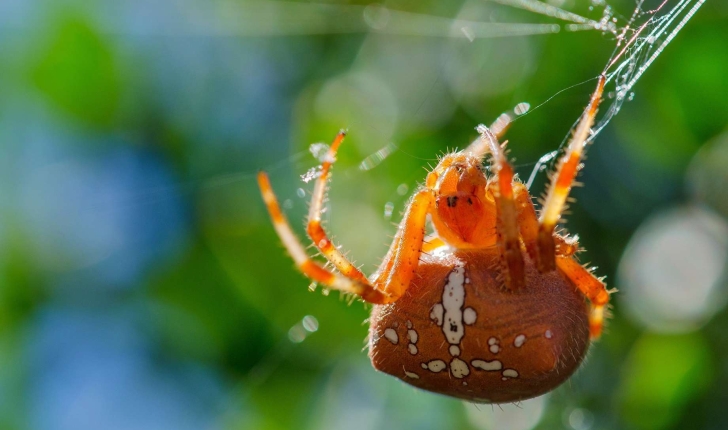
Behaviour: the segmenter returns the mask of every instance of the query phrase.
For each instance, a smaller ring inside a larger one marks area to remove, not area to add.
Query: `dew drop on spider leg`
[[[302,181],[307,183],[319,177],[321,174],[320,170],[316,167],[312,167],[312,168],[308,170],[305,174],[301,176]]]
[[[314,143],[309,146],[309,150],[314,157],[320,162],[324,162],[327,155],[329,149],[329,145],[322,143]]]

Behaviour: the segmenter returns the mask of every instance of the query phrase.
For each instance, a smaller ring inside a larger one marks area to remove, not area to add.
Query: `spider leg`
[[[540,272],[540,256],[537,239],[539,226],[536,211],[527,188],[524,184],[517,182],[514,185],[514,195],[517,217],[517,221],[519,228],[519,232],[526,248],[528,254],[535,263]]]
[[[385,280],[389,279],[391,271],[395,264],[397,250],[401,248],[401,240],[403,228],[400,226],[393,240],[389,250],[383,259],[379,268],[371,278],[375,280],[375,284],[379,280]],[[447,245],[445,241],[440,238],[436,233],[425,236],[422,242],[421,253],[428,253],[440,247]]]
[[[529,255],[536,265],[540,272],[548,272],[543,266],[538,240],[539,224],[537,214],[529,193],[525,185],[519,182],[513,182],[514,194],[519,232]],[[555,255],[562,256],[573,256],[578,250],[578,244],[576,239],[564,237],[558,234],[554,233],[553,238],[555,246]]]
[[[327,181],[329,176],[331,166],[335,160],[336,153],[346,134],[342,129],[337,135],[330,147],[321,165],[320,175],[316,180],[309,210],[307,232],[313,243],[325,257],[329,261],[345,276],[363,282],[367,282],[366,276],[351,263],[337,248],[332,242],[323,228],[321,224],[321,215],[323,203],[325,198]]]
[[[609,293],[606,289],[605,285],[590,272],[578,263],[573,257],[578,250],[578,242],[574,239],[567,238],[554,233],[553,238],[556,247],[550,252],[556,254],[556,266],[590,301],[592,305],[590,316],[590,335],[592,339],[598,338],[602,331],[604,316],[604,308],[609,300]],[[515,198],[518,216],[518,222],[520,233],[529,254],[536,264],[539,271],[544,272],[541,267],[541,255],[538,239],[539,225],[535,209],[525,185],[515,182]]]
[[[573,255],[578,251],[579,246],[575,239],[566,238],[554,233],[555,250],[551,251],[556,253],[556,267],[588,298],[592,305],[591,312],[589,316],[589,332],[592,339],[598,338],[601,333],[604,322],[604,308],[609,301],[609,294],[603,282],[597,278],[574,259]],[[529,255],[536,263],[536,267],[543,272],[539,266],[541,255],[539,251],[538,234],[538,221],[534,207],[525,185],[516,182],[515,187],[516,204],[518,215],[518,223],[522,237]]]
[[[423,189],[414,195],[408,206],[396,237],[382,265],[385,269],[378,272],[387,276],[374,276],[373,287],[388,297],[387,301],[393,301],[400,297],[408,287],[418,265],[424,237],[426,218],[434,201],[431,191],[427,189]],[[309,214],[307,231],[314,244],[329,261],[345,276],[363,283],[370,284],[365,275],[352,265],[346,257],[341,254],[328,237],[321,224],[321,214],[330,168],[335,159],[336,153],[345,136],[345,132],[341,131],[334,140],[321,165],[321,173],[316,182],[313,193]]]
[[[495,181],[491,183],[491,190],[495,198],[497,213],[497,222],[498,242],[503,258],[504,277],[507,288],[516,290],[524,286],[524,279],[525,273],[523,256],[521,252],[519,234],[519,227],[513,188],[514,180],[513,168],[508,161],[495,135],[486,127],[481,124],[478,129],[492,156],[491,161],[496,177]]]
[[[417,268],[422,250],[426,248],[425,239],[425,230],[427,215],[434,206],[434,198],[430,189],[422,189],[414,195],[408,205],[396,236],[379,269],[372,277],[372,283],[394,300],[402,296],[409,286]]]
[[[385,303],[391,301],[385,294],[375,288],[366,280],[355,279],[329,271],[313,260],[307,255],[305,249],[291,228],[289,223],[283,214],[270,184],[267,174],[260,172],[257,177],[263,198],[273,222],[276,231],[288,252],[301,272],[311,279],[324,285],[329,288],[361,296],[364,300],[374,303]]]
[[[589,322],[590,335],[592,339],[598,338],[601,334],[604,322],[604,308],[608,303],[610,294],[603,283],[590,272],[571,257],[562,257],[560,256],[556,258],[556,264],[562,273],[567,276],[578,289],[588,298],[592,305]]]
[[[489,128],[490,131],[494,136],[497,142],[503,137],[510,126],[513,120],[512,116],[507,113],[503,113],[493,122]],[[470,144],[464,151],[472,154],[479,158],[483,158],[488,151],[489,153],[489,146],[487,140],[479,137]]]
[[[421,250],[424,252],[429,252],[436,249],[446,245],[446,242],[440,238],[437,234],[432,234],[425,237],[423,241],[422,248]]]
[[[575,130],[564,155],[560,160],[556,171],[551,182],[539,219],[538,245],[543,272],[555,269],[555,256],[554,229],[560,218],[568,196],[579,170],[584,150],[585,143],[589,136],[601,98],[606,77],[602,74],[599,78],[597,87],[590,100]]]

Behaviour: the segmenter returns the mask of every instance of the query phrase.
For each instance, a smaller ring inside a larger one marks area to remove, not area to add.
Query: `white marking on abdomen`
[[[418,333],[414,330],[410,329],[409,331],[408,329],[408,338],[411,343],[417,343],[418,339]]]
[[[443,314],[443,308],[441,303],[436,303],[432,308],[430,313],[430,317],[438,326],[442,326]]]
[[[391,343],[397,345],[399,340],[397,332],[393,329],[391,328],[387,328],[384,332],[384,337],[388,339]]]
[[[460,355],[460,350],[459,346],[455,345],[451,345],[449,348],[449,351],[452,356],[456,356]]]
[[[408,345],[408,349],[410,353],[410,354],[415,355],[418,353],[418,350],[417,346],[411,343]]]
[[[507,369],[503,371],[502,374],[505,377],[516,378],[519,376],[518,372],[514,369]]]
[[[454,377],[458,378],[462,378],[469,375],[470,371],[468,367],[466,362],[457,358],[453,358],[450,364],[451,373]]]
[[[405,374],[408,378],[415,379],[419,379],[419,375],[415,374],[417,373],[410,372],[405,370]]]
[[[461,266],[457,266],[449,273],[447,282],[444,287],[442,298],[442,306],[444,309],[442,329],[449,344],[459,344],[464,335],[463,318],[463,308],[465,298],[464,279],[465,269]]]
[[[422,367],[435,373],[437,373],[447,368],[447,364],[442,360],[433,360],[427,363],[422,363]]]
[[[519,334],[514,340],[514,346],[518,348],[519,348],[524,344],[526,340],[526,336],[522,334]]]
[[[499,342],[497,338],[493,337],[490,337],[488,341],[490,353],[497,354],[500,350]]]
[[[474,324],[476,322],[477,318],[477,314],[475,310],[471,307],[469,307],[463,310],[463,320],[465,324],[470,325]]]
[[[487,361],[483,360],[476,359],[471,361],[471,365],[476,368],[487,371],[496,371],[502,369],[502,363],[498,360]]]

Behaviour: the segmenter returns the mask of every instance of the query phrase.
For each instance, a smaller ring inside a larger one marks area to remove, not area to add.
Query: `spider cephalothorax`
[[[601,97],[605,80],[602,76],[557,168],[539,216],[526,187],[517,180],[498,140],[511,121],[501,119],[490,128],[479,125],[480,138],[462,151],[445,155],[409,202],[394,240],[379,269],[368,278],[333,246],[321,224],[321,212],[329,170],[345,134],[341,131],[329,149],[313,192],[307,231],[314,244],[338,271],[331,271],[310,259],[283,216],[265,172],[258,175],[260,188],[278,233],[300,270],[308,277],[330,288],[352,293],[375,305],[370,319],[369,350],[374,367],[423,389],[474,401],[496,403],[521,400],[539,395],[558,386],[576,370],[586,353],[590,341],[601,334],[604,310],[610,296],[603,283],[574,259],[579,244],[554,231],[581,162],[583,152]],[[482,168],[482,159],[490,154],[492,176],[488,177]],[[425,230],[429,214],[435,233],[426,237]]]

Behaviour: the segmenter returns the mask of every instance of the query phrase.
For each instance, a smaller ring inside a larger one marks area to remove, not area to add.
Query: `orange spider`
[[[610,296],[603,283],[573,258],[578,249],[577,241],[554,232],[577,174],[605,83],[603,74],[558,166],[538,217],[527,188],[515,180],[513,171],[498,140],[511,121],[503,116],[493,126],[493,131],[482,125],[477,128],[481,137],[464,150],[445,155],[411,199],[390,248],[378,270],[368,278],[347,259],[329,239],[321,224],[321,213],[329,171],[345,133],[340,131],[330,148],[314,188],[308,222],[307,235],[338,272],[328,270],[308,256],[281,211],[266,174],[262,171],[257,178],[276,231],[301,272],[311,279],[333,289],[357,295],[374,305],[370,321],[369,354],[375,368],[423,389],[472,401],[493,403],[512,402],[540,395],[558,386],[570,376],[583,360],[591,340],[601,335],[604,311]],[[481,164],[486,154],[490,154],[492,177],[487,177]],[[437,233],[424,237],[428,214]],[[592,302],[589,310],[584,298]]]

